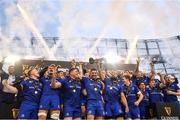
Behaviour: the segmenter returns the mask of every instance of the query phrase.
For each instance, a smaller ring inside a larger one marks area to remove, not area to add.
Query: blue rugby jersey
[[[87,100],[98,100],[102,101],[103,100],[102,97],[101,91],[103,90],[103,86],[101,82],[100,81],[96,81],[91,79],[87,77],[83,77],[82,79],[85,90],[86,88],[87,94]]]
[[[180,89],[177,83],[175,82],[173,83],[172,83],[166,86],[164,90],[163,89],[164,97],[164,101],[167,102],[177,102],[178,100],[177,96],[175,95],[171,95],[167,94],[167,91],[171,91],[176,92],[180,90]]]
[[[42,83],[43,84],[43,88],[42,95],[59,95],[59,90],[57,89],[53,89],[51,86],[51,82],[53,78],[51,77],[49,77],[43,76],[40,80]],[[58,82],[61,81],[57,78],[56,79]]]
[[[106,102],[119,102],[120,100],[120,96],[119,96],[122,91],[122,89],[118,81],[111,81],[110,78],[105,78],[104,82],[105,84],[105,90],[104,97]]]
[[[63,101],[64,105],[66,106],[66,105],[74,107],[77,106],[81,106],[82,87],[81,82],[80,80],[73,80],[69,77],[65,77],[65,78],[60,81],[60,82],[62,85]]]
[[[149,93],[147,89],[144,90],[146,91],[141,91],[141,92],[143,95],[143,99],[140,103],[140,106],[145,106],[149,105]]]
[[[23,102],[25,102],[25,101],[37,104],[39,104],[40,99],[42,91],[42,83],[39,82],[39,80],[27,79],[29,80],[25,80],[21,82],[21,85],[23,89],[22,93],[23,95]]]
[[[163,101],[162,90],[157,86],[153,88],[147,88],[147,89],[149,93],[149,99],[150,103],[162,102]]]
[[[140,91],[137,86],[132,83],[131,82],[130,86],[123,85],[122,88],[127,100],[129,106],[130,105],[134,105],[134,102],[138,101],[137,100],[137,95]]]

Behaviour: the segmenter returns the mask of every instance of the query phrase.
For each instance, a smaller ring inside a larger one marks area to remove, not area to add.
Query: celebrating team
[[[171,75],[162,75],[158,73],[160,80],[154,78],[156,74],[154,70],[154,66],[151,62],[151,72],[146,76],[143,72],[139,70],[140,59],[138,59],[136,69],[134,72],[128,71],[121,72],[117,71],[104,71],[100,70],[100,65],[97,61],[97,69],[92,69],[88,71],[83,71],[83,63],[79,63],[78,69],[76,66],[75,62],[72,62],[72,67],[67,74],[57,68],[55,65],[50,65],[39,74],[38,70],[35,68],[31,68],[28,72],[27,77],[22,81],[18,87],[8,83],[8,77],[3,79],[2,82],[4,88],[8,89],[8,93],[22,93],[23,98],[18,116],[19,119],[36,119],[43,120],[48,118],[48,116],[53,119],[63,118],[67,120],[75,119],[78,120],[82,118],[86,118],[90,120],[97,119],[104,119],[102,118],[111,119],[122,119],[126,118],[133,119],[146,119],[150,117],[150,112],[149,106],[153,108],[154,104],[158,102],[169,102],[177,104],[178,107],[180,105],[176,96],[180,96],[180,89],[178,86],[178,81],[176,77]]]

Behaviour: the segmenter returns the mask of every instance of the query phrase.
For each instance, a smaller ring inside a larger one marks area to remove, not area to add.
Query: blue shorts
[[[81,107],[75,107],[67,105],[64,105],[63,112],[64,118],[68,117],[77,118],[81,118]]]
[[[41,97],[39,109],[42,110],[60,110],[59,96],[57,95],[42,95]]]
[[[135,119],[140,118],[140,112],[139,107],[134,105],[130,105],[129,107],[128,118]]]
[[[107,117],[112,117],[123,116],[123,113],[122,108],[120,104],[121,103],[115,102],[107,102],[105,105],[105,113]]]
[[[148,109],[149,107],[144,105],[140,105],[139,107],[140,113],[140,118],[143,119],[148,119],[148,111],[149,113]]]
[[[88,100],[87,105],[87,115],[93,115],[98,117],[102,117],[105,116],[104,107],[104,105],[102,101],[90,100]]]
[[[38,111],[39,107],[37,103],[37,105],[33,104],[29,103],[31,102],[25,101],[27,102],[22,102],[20,108],[19,114],[18,115],[18,119],[37,119],[38,117]]]

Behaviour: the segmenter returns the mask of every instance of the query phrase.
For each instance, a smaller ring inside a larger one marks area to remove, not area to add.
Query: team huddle
[[[3,77],[2,82],[3,86],[11,93],[22,93],[23,99],[21,105],[19,109],[18,119],[36,119],[43,120],[48,118],[54,119],[58,119],[62,118],[67,120],[76,119],[81,119],[82,117],[86,119],[146,119],[150,118],[151,111],[156,102],[168,102],[177,104],[178,108],[180,109],[179,105],[178,96],[180,96],[180,89],[178,85],[178,81],[176,77],[172,75],[162,75],[159,73],[157,73],[160,79],[155,79],[156,74],[154,70],[154,64],[150,63],[151,71],[147,76],[141,71],[139,69],[140,59],[137,59],[136,71],[113,71],[101,70],[98,62],[97,67],[84,72],[83,68],[83,63],[79,63],[78,67],[74,64],[72,64],[72,68],[67,72],[69,73],[59,70],[54,64],[47,67],[40,72],[35,68],[30,68],[26,76],[19,86],[14,86],[8,83],[8,77]]]

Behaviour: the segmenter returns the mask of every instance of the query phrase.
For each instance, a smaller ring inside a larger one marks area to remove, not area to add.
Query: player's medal
[[[97,91],[97,88],[95,86],[94,90]]]
[[[76,89],[73,89],[74,94],[76,91]]]
[[[110,89],[111,90],[114,88],[111,86]]]
[[[38,91],[35,91],[35,94],[38,94]]]

